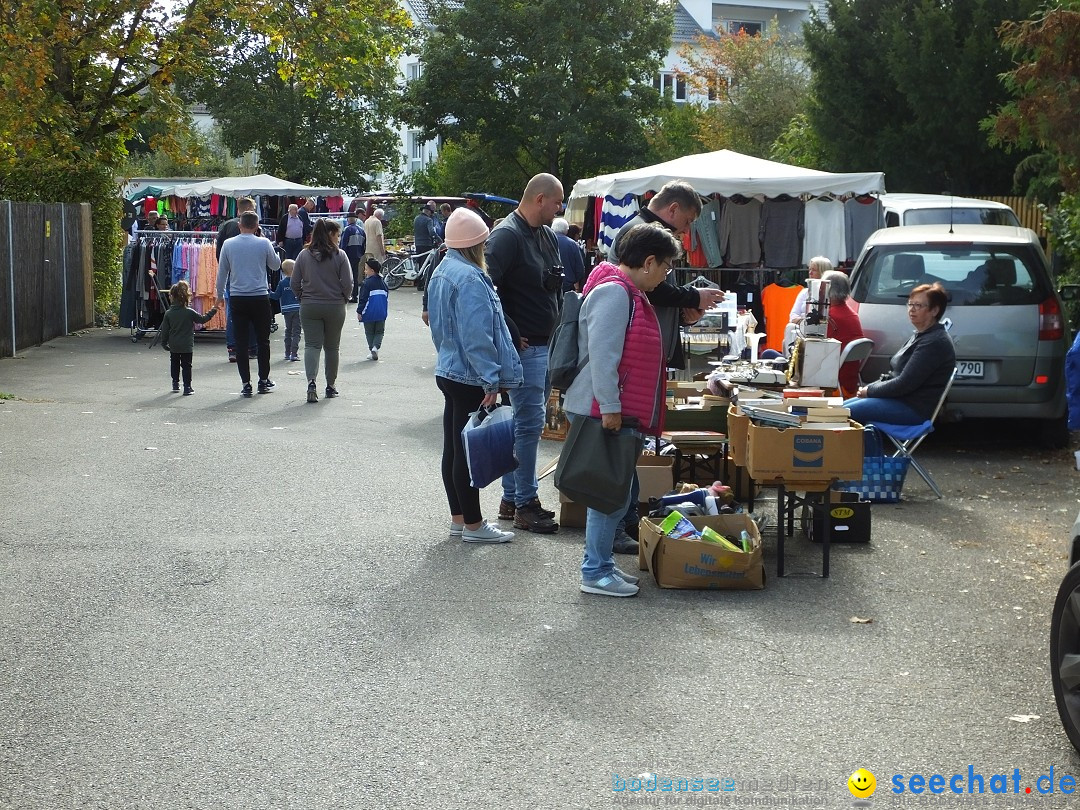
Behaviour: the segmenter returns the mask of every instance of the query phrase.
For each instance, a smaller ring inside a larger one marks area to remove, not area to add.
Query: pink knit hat
[[[445,244],[451,248],[467,248],[483,243],[490,233],[486,225],[479,215],[463,207],[454,210],[447,220],[445,228]]]

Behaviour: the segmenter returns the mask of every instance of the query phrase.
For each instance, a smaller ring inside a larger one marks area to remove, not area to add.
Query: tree
[[[793,117],[804,111],[809,79],[801,41],[797,37],[782,33],[775,17],[769,24],[764,34],[749,35],[742,29],[735,34],[721,33],[716,36],[699,36],[695,47],[684,47],[681,54],[687,65],[685,73],[689,86],[700,95],[708,95],[714,102],[705,108],[700,120],[699,139],[708,150],[726,148],[767,159],[774,142],[783,132]]]
[[[1016,158],[989,145],[978,124],[1005,97],[996,76],[1008,68],[1009,59],[993,32],[1003,20],[1024,19],[1036,0],[828,0],[823,13],[813,11],[804,33],[812,75],[812,102],[809,114],[833,170],[883,169],[890,188],[928,192],[999,193],[1011,187]]]
[[[1004,23],[999,30],[1003,44],[1013,56],[1015,66],[1001,77],[1012,99],[998,107],[997,113],[985,122],[992,141],[1013,148],[1039,148],[1045,153],[1029,163],[1036,164],[1036,182],[1052,173],[1066,192],[1080,192],[1080,129],[1077,125],[1076,111],[1080,108],[1080,63],[1076,60],[1080,49],[1080,1],[1066,0],[1055,7],[1041,12],[1037,19]]]
[[[611,0],[601,3],[580,3],[569,14],[562,0],[537,0],[529,4],[510,0],[464,0],[459,8],[441,7],[434,12],[435,29],[420,47],[424,73],[405,90],[405,118],[422,129],[425,136],[459,141],[472,134],[489,147],[492,158],[516,168],[519,187],[535,172],[544,171],[558,175],[568,188],[578,177],[637,164],[646,151],[640,118],[658,99],[650,83],[671,40],[673,21],[671,5],[650,0]]]
[[[370,73],[360,81],[346,80],[344,90],[319,85],[304,88],[293,71],[282,71],[282,54],[274,53],[266,37],[248,37],[244,47],[219,58],[214,76],[197,78],[186,92],[205,104],[220,125],[225,145],[236,155],[257,149],[261,170],[297,182],[347,186],[361,191],[368,188],[364,175],[395,168],[398,158],[396,132],[392,128],[396,65],[386,60],[370,67]]]
[[[694,102],[676,103],[668,96],[661,99],[661,104],[656,111],[648,115],[644,122],[645,136],[648,147],[645,163],[649,165],[704,151],[706,147],[702,140],[703,118],[707,113],[705,106]]]

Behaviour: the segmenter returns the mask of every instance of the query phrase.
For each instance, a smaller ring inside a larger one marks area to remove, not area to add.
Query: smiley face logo
[[[850,793],[857,798],[869,798],[875,792],[876,786],[876,780],[873,774],[864,768],[861,768],[850,775],[847,783]]]

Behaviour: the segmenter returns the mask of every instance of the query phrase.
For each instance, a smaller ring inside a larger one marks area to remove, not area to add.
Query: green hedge
[[[123,210],[123,205],[113,171],[99,164],[81,163],[73,160],[51,159],[46,162],[26,161],[7,166],[0,166],[0,198],[23,202],[68,203],[90,202],[92,214],[93,272],[96,320],[99,324],[116,323],[121,287],[121,260],[125,236],[120,226]]]

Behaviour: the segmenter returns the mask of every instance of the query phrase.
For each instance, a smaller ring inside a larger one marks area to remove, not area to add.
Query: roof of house
[[[447,6],[452,8],[462,6],[461,0],[406,0],[406,5],[411,12],[417,23],[429,29],[433,28],[434,24],[433,19],[433,9],[443,6]]]
[[[715,36],[715,34],[702,28],[684,7],[681,2],[676,2],[674,12],[674,22],[673,43],[694,43],[700,35]]]

